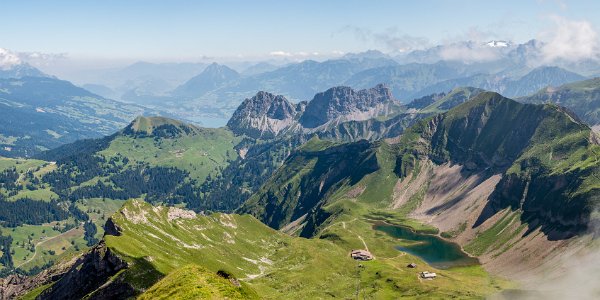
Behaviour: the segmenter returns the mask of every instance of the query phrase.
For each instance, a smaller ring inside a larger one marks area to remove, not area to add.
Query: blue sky
[[[311,54],[326,55],[339,52],[353,52],[376,49],[386,52],[398,51],[466,39],[507,39],[517,42],[523,42],[536,37],[552,26],[556,16],[569,20],[589,22],[596,29],[599,24],[600,1],[567,1],[545,0],[497,1],[450,0],[392,1],[314,0],[294,1],[138,1],[3,1],[0,5],[0,47],[18,51],[37,51],[47,53],[66,53],[70,58],[121,59],[139,59],[165,61],[198,60],[204,57],[235,57],[250,58],[284,55],[299,56]]]

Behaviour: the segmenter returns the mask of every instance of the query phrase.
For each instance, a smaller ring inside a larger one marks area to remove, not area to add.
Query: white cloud
[[[273,51],[269,53],[270,56],[281,57],[290,57],[294,55],[290,52],[280,51]]]
[[[290,52],[278,50],[279,51],[273,51],[269,52],[269,56],[273,57],[282,58],[302,59],[311,58],[316,58],[320,57],[320,58],[332,56],[329,54],[322,53],[318,52],[307,52],[303,51],[295,52]],[[336,52],[332,52],[333,55],[336,55]]]
[[[21,64],[22,62],[18,55],[18,54],[15,53],[3,48],[0,48],[0,69],[3,70],[8,70],[17,65]]]
[[[64,59],[68,56],[63,53],[56,54],[52,53],[32,52],[17,52],[9,50],[4,48],[0,48],[0,69],[7,70],[13,68],[14,66],[26,63],[36,66],[45,66],[50,64],[58,60]]]
[[[597,32],[590,22],[586,21],[579,21],[569,20],[563,17],[557,16],[550,16],[553,23],[552,28],[540,34],[540,39],[546,42],[542,48],[542,54],[545,62],[550,62],[559,59],[569,61],[578,61],[586,59],[600,60],[600,40]]]
[[[375,32],[369,29],[355,26],[345,26],[338,32],[350,32],[359,40],[365,42],[373,42],[383,46],[388,50],[394,52],[408,52],[413,50],[422,49],[430,46],[430,42],[427,38],[409,35],[403,32],[396,27],[391,27],[379,32]]]
[[[31,52],[20,52],[16,54],[18,54],[21,60],[35,66],[46,66],[51,64],[59,60],[67,59],[67,53],[53,53]]]
[[[469,62],[479,62],[492,61],[500,58],[502,54],[500,49],[488,46],[479,42],[460,42],[456,43],[445,45],[440,49],[440,56],[443,60],[447,60]]]

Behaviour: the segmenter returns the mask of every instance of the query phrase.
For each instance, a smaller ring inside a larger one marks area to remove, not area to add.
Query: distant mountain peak
[[[9,70],[15,66],[19,65],[23,63],[19,57],[19,56],[5,48],[0,48],[0,70]]]
[[[190,80],[192,80],[197,77],[203,76],[204,77],[212,76],[214,77],[216,76],[225,79],[235,78],[239,77],[239,73],[225,65],[219,64],[215,62],[213,62],[213,63],[207,66],[202,73],[195,77]]]
[[[377,59],[384,58],[386,59],[391,58],[388,55],[378,50],[375,50],[371,49],[363,52],[353,53],[349,53],[345,54],[342,58],[347,59],[359,59],[364,58]]]
[[[251,98],[245,99],[235,112],[227,124],[230,129],[238,134],[243,134],[255,138],[270,138],[287,133],[294,133],[303,132],[309,134],[328,128],[323,126],[335,125],[349,121],[363,121],[382,116],[389,116],[403,109],[398,101],[393,99],[391,92],[387,86],[380,84],[370,89],[356,90],[346,86],[337,86],[315,95],[311,101],[303,101],[294,105],[283,96],[261,91]]]
[[[178,120],[157,116],[138,116],[126,127],[123,129],[122,133],[126,135],[140,137],[152,136],[164,138],[173,138],[186,135],[195,135],[200,129],[192,125],[187,124]]]
[[[34,77],[47,77],[49,76],[36,68],[23,61],[18,54],[4,48],[0,48],[0,78],[11,78]]]
[[[212,62],[206,67],[205,71],[210,71],[215,70],[228,68],[227,66],[220,64],[216,62]]]
[[[335,120],[339,121],[358,120],[362,120],[375,117],[389,110],[391,104],[395,104],[391,91],[388,87],[382,84],[379,84],[372,88],[356,91],[350,87],[344,86],[333,87],[324,92],[316,94],[313,99],[309,102],[304,113],[300,119],[300,123],[307,128],[314,128]]]
[[[259,91],[254,97],[244,100],[234,113],[227,125],[231,130],[238,134],[245,134],[252,137],[274,137],[285,131],[295,125],[295,117],[297,113],[296,106],[287,100],[284,96],[276,95],[263,91]]]
[[[208,92],[219,88],[239,78],[240,74],[236,71],[224,65],[219,64],[215,62],[209,65],[198,75],[193,77],[183,84],[176,88],[173,92],[174,95],[188,97],[198,97]]]

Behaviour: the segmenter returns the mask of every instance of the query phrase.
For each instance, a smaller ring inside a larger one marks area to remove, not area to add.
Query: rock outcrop
[[[346,121],[356,121],[365,120],[382,115],[387,115],[395,102],[390,90],[385,86],[380,84],[370,89],[356,91],[349,87],[335,87],[321,93],[316,94],[314,98],[309,102],[300,120],[301,125],[306,128],[315,128],[333,121],[341,122]]]
[[[22,296],[28,292],[36,288],[60,279],[65,274],[70,270],[77,260],[77,258],[72,259],[55,265],[51,268],[44,270],[36,275],[32,276],[27,276],[19,274],[14,274],[10,275],[5,278],[0,278],[0,299],[16,299]]]
[[[135,295],[135,290],[130,285],[112,277],[120,271],[128,267],[128,264],[106,246],[105,242],[101,241],[98,245],[95,246],[77,260],[63,276],[50,287],[40,294],[39,299],[80,299],[87,295],[91,299],[108,299],[127,298]],[[94,292],[91,296],[88,294]]]
[[[313,134],[338,135],[340,133],[326,133],[342,123],[351,121],[360,122],[383,116],[390,117],[402,110],[400,104],[394,100],[389,89],[383,85],[378,85],[374,88],[356,91],[349,87],[335,87],[318,94],[309,102],[304,101],[294,105],[283,96],[261,91],[251,98],[245,100],[234,113],[227,126],[237,134],[243,134],[255,138],[272,138],[287,133]],[[347,129],[338,129],[342,131]]]
[[[257,93],[254,97],[247,99],[239,106],[227,124],[228,127],[237,134],[244,134],[256,138],[271,138],[279,135],[294,127],[297,123],[294,117],[299,113],[298,108],[289,101],[283,96],[261,91]]]

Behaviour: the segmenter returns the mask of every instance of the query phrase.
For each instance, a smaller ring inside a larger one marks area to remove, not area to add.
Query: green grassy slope
[[[482,93],[471,100],[445,113],[419,122],[404,133],[395,145],[365,142],[339,145],[331,148],[315,147],[316,151],[297,150],[260,190],[238,211],[250,213],[274,227],[288,230],[307,237],[324,235],[331,224],[345,218],[356,219],[374,218],[427,230],[406,216],[420,204],[427,188],[427,180],[412,198],[394,212],[389,209],[396,182],[406,177],[414,179],[419,172],[423,161],[432,161],[436,164],[452,163],[465,166],[466,170],[489,176],[503,174],[501,181],[495,188],[478,220],[469,226],[477,226],[495,214],[507,208],[513,211],[509,219],[517,219],[528,226],[528,232],[540,228],[551,240],[564,239],[585,233],[594,217],[593,209],[598,203],[597,195],[600,182],[598,178],[600,146],[589,128],[555,105],[524,105],[494,93]],[[473,253],[483,254],[494,230],[481,234],[469,248]],[[505,241],[513,237],[513,231],[505,231],[506,235],[498,239]],[[499,224],[498,233],[503,227]]]
[[[202,181],[211,173],[215,175],[214,171],[219,167],[225,167],[229,160],[234,160],[237,156],[234,146],[241,140],[231,132],[222,128],[212,129],[200,128],[169,119],[140,117],[124,130],[125,134],[115,137],[107,148],[97,153],[109,159],[118,156],[128,157],[131,165],[141,162],[154,166],[174,167],[189,172],[191,178]],[[175,128],[173,133],[166,131],[156,133],[156,128],[170,128]],[[176,128],[184,128],[179,132]]]
[[[167,293],[184,296],[195,289],[182,290],[194,278],[200,279],[200,290],[204,289],[202,282],[218,273],[225,273],[240,281],[242,290],[234,289],[221,279],[205,288],[213,291],[224,284],[226,288],[220,292],[241,292],[254,290],[260,299],[303,298],[345,298],[362,297],[382,299],[394,298],[401,295],[411,298],[418,298],[422,295],[437,298],[457,297],[462,298],[478,298],[507,286],[506,282],[489,276],[478,266],[448,270],[436,270],[429,267],[416,257],[398,252],[394,247],[398,241],[381,232],[371,229],[372,223],[363,219],[341,219],[329,228],[330,236],[319,239],[307,239],[292,237],[269,228],[249,215],[212,214],[208,216],[194,215],[173,208],[155,207],[140,201],[129,201],[112,218],[114,228],[118,228],[118,235],[104,236],[107,249],[127,262],[129,267],[113,275],[109,280],[113,283],[127,283],[133,287],[134,294],[144,291],[147,296]],[[376,260],[358,263],[349,257],[349,250],[366,247],[375,255]],[[82,265],[46,291],[45,295],[52,295],[77,277],[77,270],[87,268]],[[418,280],[417,272],[425,270],[436,271],[440,277],[434,282]],[[185,276],[184,271],[191,263],[202,267]],[[420,265],[417,269],[406,268],[407,263],[415,261]],[[86,291],[93,295],[99,291]]]
[[[520,98],[517,100],[527,103],[541,104],[546,103],[554,103],[565,107],[574,112],[584,121],[590,126],[594,126],[600,124],[600,78],[585,80],[563,85],[556,88],[549,87],[543,89],[532,95]]]
[[[234,283],[227,279],[196,265],[187,265],[170,273],[137,298],[141,300],[148,299],[225,299],[258,299],[256,293],[245,285],[238,288]]]
[[[117,193],[123,190],[123,184],[139,186],[139,182],[127,183],[131,175],[118,177],[123,173],[135,174],[136,170],[145,172],[149,187],[156,187],[152,201],[174,199],[180,205],[187,205],[181,199],[193,201],[197,208],[201,205],[198,201],[200,186],[209,175],[213,177],[238,156],[234,146],[241,140],[226,129],[203,129],[174,120],[160,117],[139,117],[118,134],[98,140],[90,140],[62,147],[49,154],[49,159],[56,159],[57,163],[40,160],[0,158],[0,201],[11,201],[26,198],[36,201],[60,200],[65,210],[72,204],[84,214],[83,218],[91,220],[96,228],[95,239],[101,239],[103,232],[103,226],[107,218],[119,208],[130,197],[144,199],[151,196],[147,193]],[[82,221],[72,217],[56,222],[40,224],[23,224],[13,228],[0,223],[3,235],[13,237],[10,250],[14,267],[21,271],[34,273],[58,260],[87,248]],[[174,168],[178,172],[170,171],[165,179],[152,181],[152,176],[159,177],[169,168]],[[161,189],[170,183],[164,181],[173,182],[174,190]],[[114,182],[122,182],[121,187]]]
[[[600,183],[596,175],[600,168],[598,161],[600,150],[597,139],[588,127],[573,118],[561,108],[554,105],[523,105],[493,93],[484,93],[472,100],[442,115],[425,126],[416,126],[407,134],[405,143],[415,146],[415,136],[431,140],[428,144],[422,145],[428,152],[420,153],[439,163],[450,161],[466,165],[472,169],[488,169],[505,173],[491,198],[487,208],[478,223],[504,208],[509,207],[522,210],[521,220],[527,223],[537,220],[546,233],[569,236],[585,231],[592,215],[591,211],[599,201],[596,196]],[[404,154],[413,151],[408,147],[402,150]]]
[[[456,88],[450,91],[450,92],[426,107],[420,110],[421,113],[441,113],[446,111],[450,109],[463,103],[469,99],[476,96],[485,90],[469,87],[463,87],[461,88]]]
[[[173,204],[187,204],[196,209],[227,209],[221,203],[205,201],[207,188],[200,188],[206,179],[212,179],[220,175],[227,166],[238,158],[236,147],[242,138],[223,128],[211,129],[201,128],[174,120],[161,117],[138,117],[132,123],[116,134],[102,139],[83,141],[62,147],[45,153],[41,158],[57,160],[58,169],[44,178],[44,182],[48,182],[59,196],[74,200],[93,198],[125,199],[142,197],[152,202],[167,202]]]

